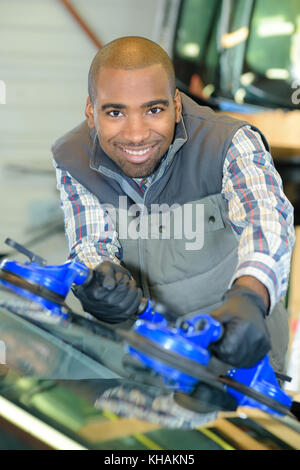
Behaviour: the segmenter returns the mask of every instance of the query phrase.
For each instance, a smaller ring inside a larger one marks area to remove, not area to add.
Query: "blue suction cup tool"
[[[5,242],[29,258],[29,262],[21,263],[8,259],[4,259],[0,265],[0,282],[2,286],[13,291],[20,296],[32,300],[48,310],[54,315],[65,317],[69,316],[61,309],[64,305],[65,299],[69,292],[73,283],[79,285],[83,284],[90,275],[90,269],[84,265],[75,261],[69,261],[61,265],[55,265],[47,266],[45,260],[8,238]]]

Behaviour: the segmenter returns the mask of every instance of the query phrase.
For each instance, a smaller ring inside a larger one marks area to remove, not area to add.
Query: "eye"
[[[149,109],[148,113],[151,114],[158,114],[163,111],[164,111],[164,109],[160,107],[156,106],[154,107],[153,107],[150,109]]]
[[[118,110],[111,110],[113,111],[109,111],[108,114],[110,116],[115,118],[120,117],[124,114],[120,113],[122,112]]]

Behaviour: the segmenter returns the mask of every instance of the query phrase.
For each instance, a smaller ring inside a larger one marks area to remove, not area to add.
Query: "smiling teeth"
[[[124,149],[128,154],[137,156],[141,156],[147,153],[150,149],[151,148],[143,149],[145,150],[136,151],[130,150],[129,152],[129,150],[124,148]]]

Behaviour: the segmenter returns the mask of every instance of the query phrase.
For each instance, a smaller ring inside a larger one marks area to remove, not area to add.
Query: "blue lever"
[[[209,363],[211,357],[208,346],[222,337],[223,331],[222,325],[215,319],[206,314],[198,314],[188,320],[184,320],[179,328],[173,328],[161,322],[151,322],[151,316],[148,311],[147,318],[138,320],[134,326],[134,332],[150,340],[167,351],[173,352],[182,357],[189,359],[205,366]],[[270,363],[268,356],[265,357],[251,368],[239,369],[230,369],[226,376],[272,399],[288,408],[292,406],[292,399],[282,391],[277,381],[275,373]],[[142,353],[132,347],[128,347],[128,352],[148,367],[161,374],[166,384],[170,385],[174,390],[186,393],[191,393],[199,380],[173,367],[167,365],[148,354]],[[259,408],[270,413],[280,414],[272,408],[240,392],[225,384],[223,388],[235,398],[239,406],[247,406]]]
[[[0,266],[0,271],[4,272],[0,280],[1,284],[23,296],[40,304],[54,315],[61,316],[66,319],[69,315],[61,310],[61,305],[68,294],[73,284],[80,285],[86,281],[90,274],[90,269],[86,266],[75,261],[69,261],[61,265],[44,266],[33,262],[27,262],[23,264],[9,260],[3,260]],[[28,289],[22,286],[24,282],[28,285]]]

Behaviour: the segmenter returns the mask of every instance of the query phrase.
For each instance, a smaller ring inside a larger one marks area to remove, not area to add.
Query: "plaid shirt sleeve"
[[[108,259],[119,264],[122,256],[122,249],[116,232],[113,223],[106,210],[102,207],[97,198],[72,177],[67,171],[61,169],[54,163],[56,170],[57,188],[60,192],[61,207],[64,214],[65,230],[70,252],[69,258],[78,260],[93,269],[101,262]]]
[[[288,284],[291,256],[295,241],[295,234],[293,220],[293,208],[283,192],[282,181],[274,166],[271,155],[266,149],[259,133],[254,131],[248,126],[243,126],[236,133],[229,148],[225,159],[224,166],[222,194],[228,206],[228,218],[239,239],[238,254],[238,265],[231,284],[239,277],[245,275],[254,276],[266,286],[270,295],[270,312],[274,306],[286,293]]]

